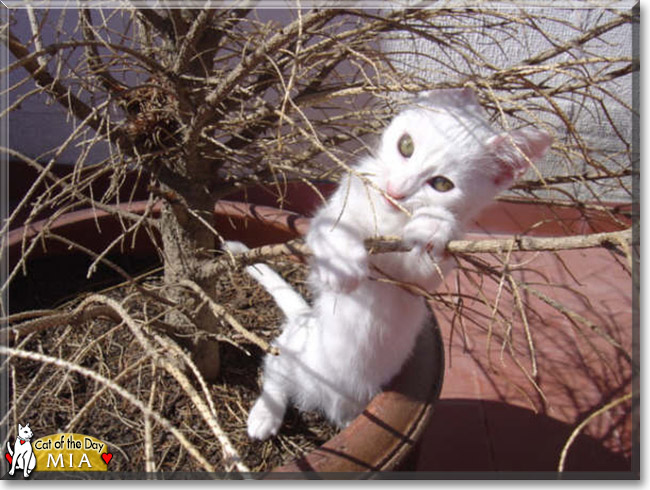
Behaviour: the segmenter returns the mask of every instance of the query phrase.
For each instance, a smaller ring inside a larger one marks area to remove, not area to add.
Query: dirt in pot
[[[204,388],[184,362],[187,356],[165,331],[164,313],[151,298],[131,286],[124,285],[101,292],[102,296],[118,302],[140,330],[146,342],[144,347],[127,323],[99,317],[87,322],[68,321],[20,338],[11,345],[34,355],[10,360],[10,402],[13,409],[8,415],[9,427],[29,423],[36,439],[53,433],[72,432],[93,436],[107,443],[113,455],[109,470],[114,471],[173,471],[190,472],[207,470],[205,461],[217,471],[235,469],[224,464],[223,446],[209,420],[216,421],[245,466],[252,471],[267,471],[315,448],[334,436],[338,431],[317,413],[299,413],[292,408],[288,411],[279,435],[266,441],[251,441],[246,434],[247,413],[260,392],[260,370],[263,351],[226,323],[221,321],[218,334],[221,341],[221,372],[219,381]],[[271,297],[242,271],[228,271],[217,279],[217,301],[247,329],[269,342],[279,334],[282,316]],[[306,267],[292,262],[276,263],[273,267],[306,297],[305,279]],[[154,294],[164,294],[161,277],[154,274],[140,283]],[[58,308],[58,312],[72,311],[84,298]],[[128,392],[127,398],[105,385],[107,380]],[[79,369],[89,370],[100,376],[94,378]],[[157,415],[145,416],[143,406]],[[177,372],[174,376],[174,365],[184,366]],[[179,431],[174,435],[165,424]],[[56,363],[38,356],[57,359]]]

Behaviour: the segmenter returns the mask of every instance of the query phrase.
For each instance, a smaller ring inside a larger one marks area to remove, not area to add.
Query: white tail
[[[293,318],[300,314],[304,314],[310,310],[308,303],[276,272],[272,268],[265,264],[258,263],[245,268],[246,272],[262,286],[274,299],[276,303],[288,319]],[[231,241],[224,242],[224,248],[234,253],[243,253],[250,249],[241,242]]]

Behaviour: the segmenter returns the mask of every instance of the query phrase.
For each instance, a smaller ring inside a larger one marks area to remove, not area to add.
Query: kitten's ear
[[[18,429],[20,430],[23,429],[23,426],[19,423]]]
[[[499,162],[502,173],[497,178],[496,183],[500,184],[506,181],[513,182],[522,177],[528,168],[530,162],[536,162],[542,158],[550,146],[553,138],[545,132],[531,128],[525,128],[495,135],[487,142],[488,152]]]

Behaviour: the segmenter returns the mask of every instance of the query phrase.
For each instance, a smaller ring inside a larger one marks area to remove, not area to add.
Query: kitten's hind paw
[[[247,423],[248,436],[252,439],[263,440],[276,435],[282,423],[284,412],[284,407],[273,407],[260,396],[250,412]]]
[[[244,244],[242,242],[234,241],[225,241],[223,244],[223,249],[229,251],[233,253],[243,253],[249,251],[249,247],[248,247]]]

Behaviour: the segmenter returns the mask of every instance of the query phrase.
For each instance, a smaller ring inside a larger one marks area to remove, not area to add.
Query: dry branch
[[[93,115],[94,110],[73,94],[70,89],[66,87],[46,70],[44,66],[37,61],[38,57],[46,53],[36,54],[30,53],[26,47],[10,32],[2,32],[3,39],[8,45],[11,52],[17,59],[21,60],[24,67],[33,77],[36,82],[41,87],[51,93],[56,100],[65,107],[80,120],[84,120],[89,119],[89,125],[98,131],[101,130],[103,125],[101,119]]]
[[[279,354],[277,347],[268,345],[268,343],[252,332],[243,327],[224,307],[218,304],[203,291],[199,285],[191,281],[185,280],[180,282],[180,285],[190,289],[200,296],[200,298],[208,304],[212,312],[216,318],[224,320],[247,339],[259,347],[265,352],[275,355]]]
[[[561,237],[517,237],[498,239],[466,240],[455,240],[450,242],[447,247],[447,251],[451,254],[528,252],[574,250],[601,247],[615,249],[620,245],[632,244],[632,228],[621,231]],[[261,246],[243,253],[232,254],[238,266],[244,266],[267,260],[284,256],[310,256],[311,252],[301,239],[295,239],[283,244]],[[366,247],[370,253],[382,253],[405,252],[411,250],[403,244],[401,239],[393,237],[382,237],[366,240]],[[201,272],[201,277],[212,277],[233,266],[230,255],[205,265]]]
[[[562,449],[557,471],[561,473],[563,472],[568,452],[576,438],[578,437],[587,424],[589,424],[592,420],[615,407],[631,399],[633,393],[629,393],[612,401],[590,414],[575,428],[565,443]]]
[[[91,308],[77,308],[75,311],[67,313],[52,313],[36,319],[23,322],[9,329],[9,342],[16,342],[27,335],[48,329],[66,325],[79,325],[102,317],[107,318],[115,322],[119,322],[120,318],[111,308],[104,306],[96,306]]]
[[[584,249],[597,247],[614,248],[624,243],[632,243],[632,228],[621,231],[559,237],[515,237],[506,239],[490,240],[479,240],[475,241],[465,240],[450,242],[448,249],[450,253],[504,253],[510,250],[520,252],[556,251]]]
[[[230,72],[226,78],[221,81],[218,87],[207,96],[203,105],[198,110],[193,126],[186,141],[188,145],[196,144],[199,133],[211,118],[215,116],[215,109],[240,81],[254,69],[256,65],[263,61],[270,52],[276,52],[283,49],[286,45],[292,42],[300,29],[307,29],[323,23],[337,15],[334,10],[320,10],[300,18],[282,30],[266,42],[262,43],[253,53],[242,59],[238,66]]]

